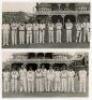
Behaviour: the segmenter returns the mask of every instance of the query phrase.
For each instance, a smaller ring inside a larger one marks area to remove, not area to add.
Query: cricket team
[[[11,24],[5,23],[3,23],[2,28],[3,36],[2,34],[3,40],[3,46],[6,46],[10,44],[9,41],[11,40],[11,45],[15,45],[19,44],[20,45],[25,44],[29,45],[33,43],[42,43],[42,44],[46,43],[45,38],[48,37],[48,42],[51,43],[60,43],[64,42],[62,40],[62,35],[66,33],[66,42],[69,43],[73,42],[72,36],[75,35],[75,42],[77,43],[86,42],[90,42],[90,22],[85,18],[86,19],[82,22],[81,22],[78,20],[76,24],[72,23],[70,19],[66,19],[68,20],[64,23],[66,24],[64,26],[63,23],[58,20],[56,24],[55,24],[50,21],[49,20],[48,24],[44,23],[43,21],[40,23],[39,24],[36,20],[34,23],[27,22],[29,23],[24,24],[26,23],[22,23],[12,22]],[[76,33],[76,35],[73,31],[73,30],[75,26]],[[66,29],[66,32],[62,31],[65,29]],[[48,32],[48,36],[47,34]],[[11,39],[10,38],[11,36]]]
[[[87,82],[88,74],[87,70],[82,66],[84,65],[80,65],[80,69],[77,71],[73,70],[73,68],[68,66],[66,67],[64,64],[61,68],[55,67],[57,68],[53,68],[53,66],[50,66],[47,70],[43,64],[41,68],[39,65],[35,71],[34,71],[31,65],[28,70],[27,70],[25,66],[22,65],[20,69],[19,70],[13,69],[10,71],[6,69],[3,70],[3,76],[2,74],[3,80],[3,92],[6,93],[13,92],[11,93],[16,93],[18,92],[23,93],[27,93],[44,92],[52,92],[69,93],[75,93],[77,92],[82,93],[86,93],[87,91]],[[77,76],[77,81],[75,81],[76,79]],[[75,89],[77,88],[77,90]],[[68,67],[70,68],[67,68]],[[77,87],[76,86],[77,84]]]

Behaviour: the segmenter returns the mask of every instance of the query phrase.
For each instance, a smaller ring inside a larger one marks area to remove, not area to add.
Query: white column
[[[59,10],[62,10],[60,8],[61,4],[59,2],[58,5]]]
[[[65,23],[64,24],[65,15],[63,15],[65,14],[61,15],[63,19],[63,27]]]
[[[78,21],[78,15],[77,14],[75,15],[76,19],[76,24]]]

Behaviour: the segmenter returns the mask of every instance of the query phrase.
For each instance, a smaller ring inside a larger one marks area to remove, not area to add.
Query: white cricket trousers
[[[83,42],[86,42],[86,37],[89,43],[90,41],[90,34],[89,30],[84,30],[84,33]]]
[[[11,31],[12,41],[12,45],[16,45],[17,43],[17,30],[13,30]]]
[[[49,32],[49,43],[54,43],[54,31],[52,30],[50,31]]]
[[[22,91],[27,92],[27,83],[25,79],[24,80],[20,80],[20,92],[24,92]]]
[[[42,81],[43,80],[39,78],[37,79],[36,80],[36,92],[42,92],[43,90]]]
[[[43,78],[42,83],[42,87],[43,85],[42,89],[43,91],[47,91],[47,78]]]
[[[90,42],[90,38],[91,34],[90,36],[90,31],[88,29],[88,42]]]
[[[53,92],[54,90],[54,88],[53,83],[54,85],[53,80],[48,80],[48,84],[47,89],[48,92]]]
[[[82,34],[81,30],[77,30],[76,38],[76,42],[81,42],[82,40]]]
[[[68,78],[68,92],[75,92],[74,87],[74,78]]]
[[[28,80],[27,84],[28,83],[27,87],[28,85],[28,92],[31,93],[29,92],[34,92],[34,81]]]
[[[9,92],[9,81],[5,79],[3,81],[3,89],[5,93],[8,92]]]
[[[67,82],[66,78],[63,78],[62,81],[62,92],[67,92]]]
[[[39,43],[39,32],[40,31],[36,30],[34,32],[34,43]]]
[[[18,82],[17,79],[12,78],[11,81],[11,86],[12,92],[17,92],[18,87],[16,86],[18,86]]]
[[[32,42],[32,31],[30,30],[31,31],[27,31],[26,40],[27,40],[27,44],[31,44]]]
[[[57,29],[56,40],[57,43],[61,43],[61,33],[62,35],[61,29]]]
[[[86,85],[86,79],[83,78],[79,80],[79,92],[81,92],[85,93],[86,91],[87,86]]]
[[[71,29],[69,30],[67,29],[66,31],[67,35],[66,33],[67,37],[67,43],[70,42],[72,42],[72,30]]]
[[[3,30],[3,45],[8,45],[9,43],[9,32],[11,32],[7,30]]]
[[[40,43],[44,43],[44,39],[45,31],[43,29],[41,32],[40,30],[39,36],[40,34],[39,41]]]
[[[55,83],[55,91],[56,91],[60,92],[61,88],[61,85],[60,80],[56,80]]]
[[[19,31],[19,38],[20,44],[24,44],[24,39],[25,41],[24,36],[25,34],[24,29],[23,31]]]

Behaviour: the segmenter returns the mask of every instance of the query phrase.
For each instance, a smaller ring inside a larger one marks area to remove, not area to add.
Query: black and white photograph
[[[62,3],[55,2],[55,3],[33,2],[3,2],[2,11],[2,47],[5,48],[89,48],[90,44],[90,3],[70,3],[72,2],[66,3]]]
[[[47,0],[28,1],[18,0],[10,1],[12,0],[2,0],[1,18],[1,35],[0,33],[1,41],[1,48],[0,52],[1,58],[0,57],[1,69],[1,93],[3,99],[15,99],[22,98],[24,99],[29,98],[29,99],[33,98],[38,99],[42,98],[47,99],[51,98],[56,99],[61,99],[66,98],[66,100],[73,97],[77,100],[83,98],[85,98],[81,100],[91,100],[91,95],[92,86],[90,86],[91,82],[90,73],[92,70],[91,49],[92,49],[91,45],[92,41],[91,30],[91,21],[92,23],[91,15],[92,7],[91,1],[81,2],[80,0],[71,1],[65,0],[66,1],[60,0],[56,0],[56,2]]]
[[[88,68],[89,65],[88,52],[72,52],[72,53],[68,51],[66,52],[24,52],[11,52],[3,51],[2,58],[3,58],[2,71],[2,92],[3,98],[8,98],[29,97],[88,97],[88,85],[89,71],[88,73],[89,67]]]

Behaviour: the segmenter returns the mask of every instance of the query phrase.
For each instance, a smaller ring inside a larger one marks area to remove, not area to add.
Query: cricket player
[[[25,67],[25,65],[22,65],[21,69],[19,70],[20,82],[20,92],[25,92],[26,94],[27,90],[27,71]]]
[[[47,82],[48,86],[47,87],[47,92],[54,92],[55,91],[54,88],[54,80],[55,74],[53,69],[51,65],[47,73]]]
[[[6,69],[4,69],[2,73],[3,81],[3,88],[5,93],[8,93],[9,92],[10,82],[9,84],[10,80],[10,72]]]
[[[12,92],[17,92],[18,88],[18,80],[19,74],[17,70],[13,69],[11,72],[11,84]]]
[[[43,85],[42,90],[46,92],[47,92],[47,70],[43,64],[42,69],[42,77],[43,75],[42,79],[43,77],[42,82],[42,87]]]
[[[73,92],[74,93],[75,92],[74,85],[74,81],[75,73],[72,68],[69,68],[68,73],[68,92]]]
[[[21,24],[20,26],[19,24],[19,44],[24,44],[25,40],[24,36],[25,38],[25,24]]]
[[[79,92],[84,93],[87,91],[87,83],[86,85],[87,79],[87,71],[85,69],[81,69],[81,71],[80,69],[78,73],[79,75]],[[80,67],[85,67],[83,66],[82,66]]]
[[[16,45],[17,43],[17,36],[18,28],[18,24],[13,22],[11,25],[11,33],[12,45]]]
[[[37,70],[35,71],[36,79],[36,92],[43,92],[42,77],[42,71],[40,67],[38,66]]]
[[[26,40],[27,44],[31,44],[32,42],[32,33],[33,25],[31,23],[27,23],[29,24],[26,24],[26,29],[27,33],[26,38],[27,42]]]
[[[79,23],[79,19],[78,22],[76,24],[77,33],[76,36],[76,43],[77,43],[80,42],[78,43],[82,42],[82,27],[80,21]]]
[[[62,24],[59,19],[58,22],[56,24],[56,41],[57,43],[61,43],[62,30]]]
[[[4,23],[2,26],[2,31],[3,35],[2,33],[3,39],[3,46],[5,46],[9,45],[9,39],[10,29],[10,25],[8,23]]]
[[[61,78],[61,74],[58,67],[55,72],[55,90],[56,92],[60,92],[61,89],[60,85],[61,87],[61,81],[60,76]]]
[[[86,42],[86,37],[89,43],[90,41],[90,24],[86,18],[82,25],[83,31],[84,31],[83,38],[83,42]]]
[[[33,25],[34,38],[34,43],[39,43],[39,25],[36,21]]]
[[[67,92],[67,83],[68,73],[64,65],[63,66],[63,70],[61,72],[61,83],[62,81],[61,86],[62,84],[61,88],[62,90],[60,91],[65,92]]]
[[[66,25],[65,23],[66,30],[67,42],[68,43],[72,42],[72,31],[73,25],[70,20],[71,19],[68,19]]]
[[[40,29],[40,34],[39,32],[40,36],[40,41],[39,39],[40,43],[44,43],[45,33],[45,27],[46,27],[44,23],[43,22],[39,25]]]
[[[30,68],[28,72],[27,70],[27,82],[28,86],[27,84],[28,88],[28,93],[32,92],[33,94],[34,90],[34,84],[35,74],[31,67]]]
[[[48,29],[49,39],[49,43],[54,43],[54,25],[51,21],[49,24],[48,22]]]

